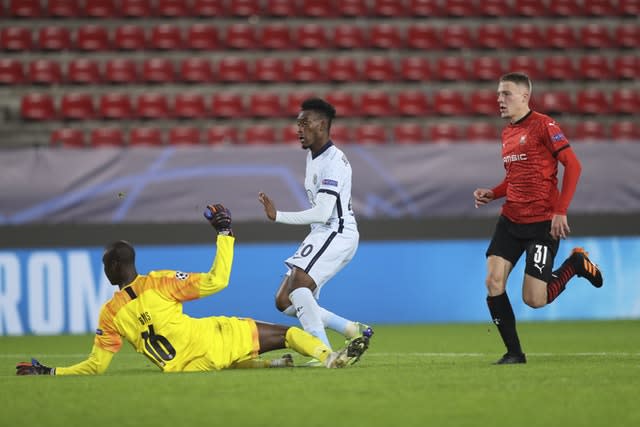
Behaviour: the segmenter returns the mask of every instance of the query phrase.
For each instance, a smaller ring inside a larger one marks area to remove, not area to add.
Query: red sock
[[[547,285],[547,303],[550,303],[556,299],[565,289],[566,285],[571,278],[576,274],[575,267],[569,262],[565,262],[560,268],[552,273],[552,279]]]

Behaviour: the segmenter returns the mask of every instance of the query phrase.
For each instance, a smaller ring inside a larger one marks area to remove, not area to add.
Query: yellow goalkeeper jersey
[[[123,337],[132,344],[136,351],[143,354],[164,371],[184,371],[191,364],[209,354],[219,333],[218,320],[225,319],[212,317],[200,319],[192,318],[183,313],[182,302],[196,299],[216,293],[228,285],[233,258],[234,237],[219,235],[217,239],[217,252],[211,270],[206,273],[187,273],[169,270],[153,271],[146,275],[138,275],[132,283],[115,293],[111,299],[102,306],[92,352],[88,359],[74,366],[56,368],[56,375],[87,374],[102,373],[108,368],[114,353],[120,350]]]

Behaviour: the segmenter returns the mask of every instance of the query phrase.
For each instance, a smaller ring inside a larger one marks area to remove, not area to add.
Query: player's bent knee
[[[525,304],[532,308],[541,308],[545,306],[546,306],[547,302],[546,296],[536,295],[523,295],[523,300]]]
[[[488,294],[493,296],[502,294],[505,290],[505,284],[500,276],[496,275],[489,274],[486,278],[485,283],[488,293]]]

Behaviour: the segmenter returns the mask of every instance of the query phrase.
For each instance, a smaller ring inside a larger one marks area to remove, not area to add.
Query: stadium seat
[[[129,94],[118,92],[108,92],[101,95],[98,102],[98,115],[104,119],[127,120],[134,118],[135,116]]]
[[[504,73],[504,71],[501,60],[497,57],[493,56],[477,56],[473,58],[471,66],[471,77],[476,80],[483,81],[489,81],[496,82]]]
[[[620,79],[627,80],[632,80],[640,78],[640,58],[636,55],[623,55],[614,58],[613,69],[615,78]]]
[[[637,114],[640,110],[640,92],[629,88],[620,88],[613,91],[611,104],[613,112],[617,114]]]
[[[511,35],[512,42],[513,47],[520,49],[542,49],[546,47],[545,41],[546,39],[542,34],[540,27],[536,24],[530,23],[525,23],[521,24],[516,24],[513,28],[512,26]]]
[[[82,58],[76,58],[71,60],[68,64],[67,78],[70,83],[79,84],[98,84],[102,82],[102,75],[98,63],[92,59]]]
[[[381,24],[374,24],[370,26],[370,45],[372,48],[385,49],[399,49],[404,47],[402,36],[397,27],[387,23]]]
[[[550,16],[559,17],[572,18],[583,15],[583,11],[580,3],[576,0],[555,0],[548,3],[548,11]]]
[[[297,82],[315,82],[326,81],[327,76],[323,65],[316,58],[308,56],[298,57],[293,58],[291,65],[291,78]]]
[[[205,118],[207,115],[207,111],[203,95],[199,93],[186,92],[175,93],[174,100],[174,117],[181,119],[196,119]]]
[[[190,26],[186,32],[185,48],[198,51],[205,51],[216,50],[220,48],[220,42],[217,28],[211,25],[198,23]]]
[[[254,26],[246,24],[232,24],[226,28],[225,37],[226,47],[232,49],[254,49],[258,46]]]
[[[218,125],[207,128],[204,134],[204,142],[209,145],[226,144],[234,144],[238,142],[238,135],[237,128],[227,125]]]
[[[61,68],[59,63],[55,61],[47,59],[37,59],[29,63],[29,81],[33,84],[51,85],[61,83],[63,80]]]
[[[361,115],[360,105],[359,101],[351,92],[347,92],[342,90],[328,92],[325,97],[326,101],[334,106],[339,117],[355,117]]]
[[[46,120],[54,120],[57,116],[53,99],[50,95],[42,93],[29,93],[21,97],[21,118],[28,120],[35,120],[39,121]]]
[[[303,101],[313,96],[312,92],[302,90],[304,91],[299,91],[289,92],[286,96],[284,108],[287,115],[292,117],[296,117],[299,113],[301,109],[300,107]],[[331,103],[336,107],[338,117],[343,117],[343,112],[338,109],[335,104]]]
[[[96,25],[83,25],[76,30],[76,49],[83,51],[108,51],[111,47],[108,33],[105,27]]]
[[[640,126],[636,122],[632,121],[615,121],[611,126],[611,139],[617,142],[640,141]]]
[[[337,123],[331,125],[330,134],[331,140],[336,142],[340,144],[348,144],[353,142],[352,129],[348,126]]]
[[[290,32],[290,26],[285,24],[270,24],[262,27],[262,35],[261,39],[262,47],[266,49],[283,50],[291,49],[293,45]]]
[[[200,144],[201,140],[200,135],[200,131],[197,127],[189,126],[178,126],[170,129],[168,133],[168,141],[169,145],[195,145]]]
[[[469,49],[474,47],[475,43],[471,35],[471,31],[467,25],[461,25],[451,24],[442,28],[440,37],[442,45],[445,49]]]
[[[218,92],[213,94],[212,99],[212,114],[214,117],[225,118],[237,118],[246,116],[246,113],[242,96],[236,93]]]
[[[145,82],[156,84],[175,82],[175,75],[174,66],[170,59],[164,58],[151,58],[144,60],[142,68],[142,77]]]
[[[496,93],[494,90],[484,89],[476,90],[471,92],[469,102],[469,109],[472,114],[487,116],[498,116],[499,110]]]
[[[473,143],[480,142],[494,142],[499,138],[498,132],[495,126],[486,122],[482,121],[483,122],[473,122],[469,124],[466,128],[466,141]]]
[[[330,47],[330,44],[328,39],[326,30],[324,25],[314,24],[303,24],[294,29],[294,34],[293,39],[299,49],[326,49]]]
[[[563,23],[561,24],[554,24],[547,27],[546,30],[547,43],[550,48],[568,50],[578,48],[578,43],[574,28],[567,24]]]
[[[296,124],[293,124],[282,127],[282,142],[285,144],[301,144],[298,136],[298,129]]]
[[[527,74],[531,79],[536,80],[543,77],[538,60],[534,57],[526,56],[517,56],[510,58],[507,72],[521,72]]]
[[[440,4],[438,0],[409,0],[407,7],[407,12],[409,16],[416,17],[437,17],[442,15],[442,9]]]
[[[478,15],[485,17],[508,17],[514,15],[513,8],[511,2],[503,0],[483,0],[478,3],[478,10],[477,8]]]
[[[188,17],[190,13],[188,6],[188,2],[181,0],[157,0],[157,15],[161,17],[172,18]]]
[[[114,34],[114,49],[129,51],[138,50],[144,50],[147,46],[147,42],[145,32],[143,27],[136,25],[126,24],[128,25],[123,25],[116,28]]]
[[[307,17],[316,18],[329,18],[335,16],[335,5],[333,1],[327,0],[302,0],[300,10],[302,15]]]
[[[335,82],[342,82],[361,81],[361,76],[359,67],[355,59],[351,56],[340,56],[336,57],[334,56],[329,58],[327,65],[327,76],[330,81]]]
[[[278,83],[288,81],[288,77],[287,68],[283,59],[269,56],[265,57],[257,58],[255,62],[254,77],[255,81],[267,83],[272,82]]]
[[[469,77],[469,72],[464,58],[460,56],[447,56],[438,58],[436,64],[436,69],[435,74],[437,79],[445,81],[466,81]]]
[[[610,113],[610,107],[608,98],[604,92],[595,88],[586,88],[578,91],[576,97],[576,109],[578,113],[585,114],[600,115]]]
[[[150,17],[154,15],[151,3],[151,0],[120,0],[120,9],[122,16],[129,18],[145,18]]]
[[[533,18],[544,17],[548,15],[547,8],[545,2],[538,0],[515,0],[513,6],[513,13],[517,16]]]
[[[388,142],[388,139],[386,133],[386,129],[382,125],[378,124],[371,123],[367,123],[356,126],[354,138],[354,142],[360,144],[384,144]]]
[[[273,144],[278,142],[276,131],[272,126],[264,124],[254,124],[256,125],[251,125],[246,128],[243,133],[243,137],[240,142],[244,144],[250,145],[261,144]]]
[[[258,16],[262,15],[261,1],[257,0],[235,0],[228,3],[228,15],[235,17],[245,17]]]
[[[146,92],[138,95],[135,102],[135,108],[137,117],[143,119],[165,119],[171,117],[169,102],[165,94],[154,92]]]
[[[580,70],[582,78],[588,80],[608,80],[612,77],[612,72],[609,61],[606,56],[596,55],[585,55],[580,58],[578,70]]]
[[[180,64],[180,81],[187,83],[208,83],[214,80],[210,61],[208,59],[200,57],[187,57],[182,60]]]
[[[428,132],[429,142],[436,143],[449,143],[456,142],[462,138],[461,124],[447,123],[437,123],[428,127]]]
[[[90,146],[98,148],[98,147],[119,146],[125,146],[125,139],[123,133],[121,129],[116,127],[99,127],[93,129],[90,131],[89,142]]]
[[[365,79],[372,82],[390,82],[396,80],[396,71],[394,62],[387,56],[376,55],[374,56],[369,56],[364,60],[363,73],[364,80]]]
[[[407,12],[404,6],[404,2],[402,2],[395,0],[374,0],[371,10],[371,15],[373,16],[387,18],[401,18],[405,16]]]
[[[574,106],[570,93],[563,91],[555,91],[553,92],[546,92],[539,95],[535,95],[537,99],[536,104],[537,108],[544,114],[569,114],[574,112]]]
[[[636,0],[618,0],[618,10],[621,15],[627,17],[635,17],[640,16],[640,1]]]
[[[400,79],[407,81],[413,81],[417,82],[422,81],[427,81],[432,80],[433,74],[430,62],[422,56],[414,56],[410,57],[405,57],[400,60]]]
[[[21,84],[25,82],[25,75],[23,66],[21,62],[15,59],[9,58],[0,58],[0,85],[17,85]]]
[[[442,5],[443,9],[443,14],[450,17],[461,18],[465,18],[472,17],[477,15],[476,7],[475,3],[473,3],[467,0],[444,0]]]
[[[581,47],[593,49],[607,49],[613,46],[611,36],[608,27],[602,24],[590,23],[583,26],[579,29],[580,35]]]
[[[129,59],[123,58],[114,58],[107,61],[105,65],[105,81],[116,84],[129,84],[137,82],[138,78],[138,72],[136,63]]]
[[[360,108],[364,116],[369,117],[387,117],[394,114],[394,105],[387,91],[373,89],[362,93],[360,100]]]
[[[476,39],[476,43],[479,48],[495,50],[500,49],[505,49],[511,47],[510,39],[504,26],[497,24],[482,24],[477,28]]]
[[[411,116],[420,117],[429,115],[430,109],[427,94],[420,90],[415,90],[404,90],[397,93],[397,113],[403,116]]]
[[[459,92],[448,89],[442,89],[434,92],[433,105],[434,112],[440,115],[453,116],[465,115],[467,112],[466,102],[464,94]]]
[[[580,142],[585,142],[589,141],[594,142],[600,142],[604,140],[606,136],[604,125],[600,122],[592,120],[587,120],[578,122],[573,131],[572,136],[572,140]]]
[[[38,18],[42,16],[42,9],[40,0],[9,0],[8,12],[11,17],[22,18]]]
[[[53,18],[73,18],[80,17],[82,14],[81,9],[79,4],[79,0],[48,0],[46,5],[47,15]]]
[[[442,47],[439,33],[436,27],[430,25],[418,24],[411,24],[407,30],[407,47],[411,49],[426,50],[434,50],[441,49]]]
[[[419,144],[425,142],[425,136],[423,127],[417,123],[398,123],[393,128],[393,139],[394,143],[399,144]]]
[[[299,15],[298,3],[288,0],[267,0],[265,6],[264,12],[266,16],[287,18],[285,17],[295,17]]]
[[[563,55],[552,55],[544,58],[543,63],[543,67],[545,71],[547,80],[571,81],[576,79],[579,77],[572,58],[571,56]]]
[[[68,29],[64,27],[52,26],[46,26],[39,29],[36,37],[37,41],[36,43],[39,49],[45,51],[55,51],[70,50],[72,46],[71,40],[71,36]]]
[[[368,41],[366,37],[365,32],[362,27],[348,24],[337,24],[333,29],[333,44],[336,49],[360,49],[368,47]]]
[[[33,46],[32,35],[30,29],[25,27],[10,27],[5,27],[0,30],[0,41],[2,49],[8,51],[26,51],[31,50]]]
[[[227,12],[224,0],[194,0],[192,8],[192,14],[198,17],[205,18],[218,18],[222,17],[227,16]]]
[[[606,0],[583,0],[583,8],[584,14],[588,16],[605,17],[610,17],[618,15],[618,13],[616,1]]]
[[[62,119],[69,120],[87,120],[95,118],[96,115],[93,100],[90,94],[84,93],[66,93],[62,95],[60,113]]]
[[[163,145],[163,140],[161,131],[159,129],[152,127],[133,127],[129,133],[129,145],[132,146],[159,146]]]
[[[84,2],[84,13],[87,17],[94,18],[106,19],[115,17],[119,15],[119,6],[116,6],[116,0],[93,0]]]
[[[252,116],[260,118],[274,118],[283,116],[283,108],[279,94],[271,92],[259,92],[250,93],[249,100],[249,111]]]
[[[184,46],[181,30],[180,28],[171,24],[161,24],[153,27],[151,30],[149,45],[152,49],[163,50],[179,50]]]
[[[344,17],[356,18],[368,16],[369,12],[368,4],[367,0],[342,0],[336,2],[336,9],[337,15]]]
[[[81,148],[85,147],[85,142],[84,133],[82,130],[73,128],[60,128],[62,129],[57,129],[51,132],[50,138],[50,142],[51,146],[60,146],[70,148]]]
[[[251,80],[249,65],[244,58],[232,56],[226,56],[221,58],[221,59],[217,65],[217,79],[222,82],[233,83],[243,83]]]
[[[632,49],[637,49],[640,44],[640,26],[636,25],[623,24],[616,27],[615,30],[615,34],[613,39],[619,48]],[[640,0],[638,3],[640,4]]]

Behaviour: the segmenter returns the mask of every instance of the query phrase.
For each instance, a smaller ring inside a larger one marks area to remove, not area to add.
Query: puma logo
[[[535,267],[539,270],[541,275],[542,275],[544,267],[544,265],[541,266],[537,264],[534,264],[534,268]]]

